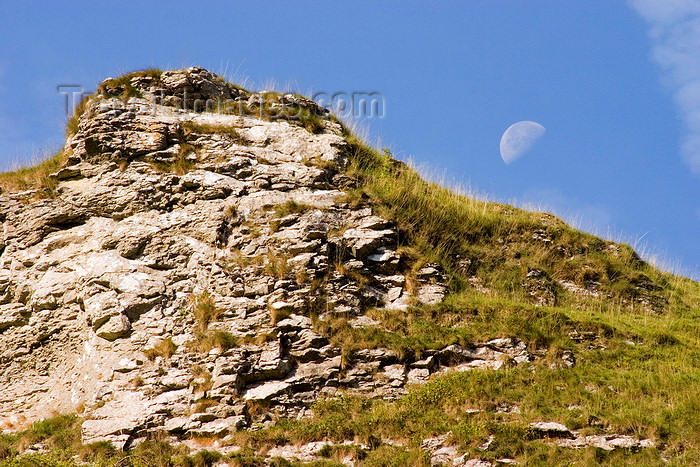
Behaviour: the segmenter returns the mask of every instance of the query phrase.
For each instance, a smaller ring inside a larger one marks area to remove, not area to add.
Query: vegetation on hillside
[[[419,358],[426,350],[501,337],[517,336],[527,342],[530,351],[543,357],[535,363],[495,372],[478,370],[441,377],[394,403],[350,397],[316,403],[313,423],[293,422],[255,434],[256,444],[286,438],[290,442],[340,438],[366,440],[373,436],[400,441],[410,447],[407,454],[402,449],[386,447],[380,454],[369,453],[366,465],[384,465],[372,456],[404,456],[404,465],[426,465],[419,447],[422,439],[452,431],[452,441],[475,457],[490,460],[506,457],[526,463],[553,465],[658,465],[667,461],[672,465],[700,465],[700,395],[700,283],[657,270],[640,259],[628,245],[616,244],[576,230],[551,215],[524,211],[513,207],[466,198],[420,178],[412,168],[370,148],[349,134],[352,162],[347,173],[361,181],[349,194],[348,202],[369,202],[377,213],[394,220],[400,228],[402,247],[411,250],[418,263],[436,261],[449,271],[452,292],[441,305],[414,307],[407,312],[374,310],[369,315],[382,324],[376,328],[354,328],[341,317],[316,326],[346,351],[379,346]],[[527,424],[537,421],[555,421],[586,434],[614,433],[653,439],[658,449],[607,452],[596,448],[577,450],[559,448],[530,438]],[[522,285],[531,270],[543,270],[557,293],[553,306],[535,306]],[[573,368],[563,366],[561,357],[571,351],[577,360]],[[478,447],[494,434],[492,446],[485,452]],[[563,281],[576,286],[572,292],[557,285]],[[518,407],[518,411],[503,413],[503,407]],[[472,278],[478,278],[479,287],[473,287]]]
[[[348,135],[351,151],[351,164],[347,173],[359,180],[358,187],[349,193],[358,203],[366,198],[379,214],[395,220],[403,237],[402,242],[420,252],[426,260],[437,261],[451,273],[454,292],[468,288],[469,277],[478,277],[483,286],[493,291],[491,295],[527,302],[528,298],[521,284],[530,271],[536,269],[544,271],[550,280],[579,286],[581,294],[555,286],[556,304],[581,307],[603,311],[636,312],[652,311],[662,313],[671,310],[681,311],[689,310],[691,297],[684,293],[693,282],[661,271],[641,260],[629,245],[614,243],[574,229],[550,214],[527,211],[502,204],[478,200],[459,195],[448,189],[422,179],[413,168],[392,158],[388,152],[380,153],[364,144],[352,135]]]
[[[36,422],[29,428],[20,432],[9,434],[0,434],[0,467],[74,467],[88,465],[96,467],[210,467],[224,456],[206,449],[190,456],[188,448],[174,446],[157,437],[145,441],[127,452],[116,449],[107,443],[81,444],[80,426],[81,422],[80,417],[62,415]]]
[[[58,181],[50,175],[61,169],[66,159],[65,153],[62,150],[35,165],[21,168],[15,171],[0,173],[0,191],[20,191],[33,189],[37,189],[40,197],[50,197],[54,196],[54,191]]]
[[[372,400],[350,395],[315,402],[311,419],[279,421],[275,426],[237,433],[228,441],[244,450],[226,458],[205,450],[193,457],[157,438],[144,442],[128,453],[119,453],[104,445],[83,446],[79,444],[78,418],[62,417],[41,421],[22,433],[0,435],[0,465],[132,465],[210,465],[221,458],[233,465],[263,465],[265,450],[278,445],[327,440],[338,442],[353,440],[368,447],[353,453],[360,465],[431,465],[421,446],[422,439],[451,432],[450,442],[473,457],[488,460],[511,458],[525,465],[700,465],[700,310],[700,283],[658,270],[640,259],[632,248],[580,232],[550,214],[524,211],[510,206],[471,199],[422,179],[413,168],[392,158],[388,151],[377,152],[346,131],[350,162],[344,173],[357,183],[348,191],[345,203],[371,206],[377,214],[397,222],[402,252],[417,266],[437,261],[448,272],[450,293],[442,304],[411,307],[408,311],[371,310],[368,314],[382,325],[375,328],[354,328],[343,317],[315,321],[315,327],[348,355],[361,348],[388,348],[415,358],[453,343],[481,342],[500,337],[519,337],[538,360],[497,371],[475,370],[436,377],[396,401]],[[639,450],[566,449],[534,438],[528,424],[538,421],[554,421],[585,434],[617,434],[652,439],[657,447]],[[191,304],[202,350],[237,345],[229,336],[213,333],[207,326],[218,311],[209,297],[201,295]],[[0,175],[0,185],[24,189],[42,185],[42,177],[59,166],[59,158],[46,166]],[[537,303],[528,287],[529,275],[549,290],[549,303]],[[350,448],[337,446],[324,451],[328,459],[314,465],[336,465]],[[279,217],[306,209],[302,204],[288,203],[274,208]],[[174,344],[166,341],[152,353],[167,358]],[[188,131],[205,134],[225,129],[190,127]],[[575,355],[573,368],[562,364],[562,355]],[[43,446],[49,451],[28,454],[28,446]],[[490,436],[494,437],[488,449],[480,449]],[[296,465],[280,460],[278,465]]]

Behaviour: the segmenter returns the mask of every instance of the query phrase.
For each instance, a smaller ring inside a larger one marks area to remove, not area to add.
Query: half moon
[[[543,126],[536,122],[530,121],[521,121],[512,125],[504,132],[500,141],[500,153],[503,160],[506,164],[510,164],[521,156],[530,149],[535,142],[544,134],[546,130]]]

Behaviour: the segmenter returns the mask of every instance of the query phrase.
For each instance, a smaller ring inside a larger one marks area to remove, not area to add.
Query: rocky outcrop
[[[655,443],[648,439],[640,439],[625,435],[610,434],[606,435],[593,435],[583,436],[577,432],[571,431],[564,425],[554,422],[534,422],[529,425],[529,437],[559,446],[569,448],[578,449],[593,447],[607,451],[612,451],[618,449],[637,451],[644,448],[655,448]],[[497,459],[493,462],[471,457],[467,454],[461,454],[451,441],[453,435],[451,431],[442,435],[424,439],[420,448],[430,456],[430,466],[479,467],[487,467],[507,465],[519,465],[514,459],[506,458]],[[492,434],[477,450],[481,451],[489,451],[495,438]]]
[[[436,263],[417,268],[398,250],[398,231],[390,221],[374,215],[370,207],[344,204],[342,188],[353,182],[340,172],[348,164],[345,140],[338,125],[313,103],[293,96],[279,96],[275,105],[301,109],[314,117],[316,131],[309,131],[300,119],[264,118],[251,112],[196,112],[198,102],[234,103],[249,110],[265,97],[228,85],[202,68],[105,81],[86,106],[77,130],[64,146],[67,162],[55,175],[54,197],[44,198],[36,190],[1,195],[2,245],[0,264],[0,412],[7,427],[57,412],[84,411],[83,437],[86,442],[107,440],[122,448],[152,429],[176,435],[218,436],[269,420],[271,415],[302,416],[313,399],[343,390],[391,398],[447,369],[494,368],[530,359],[523,343],[513,339],[500,339],[468,348],[456,345],[407,360],[386,349],[370,349],[345,356],[314,325],[319,320],[340,317],[359,327],[378,324],[364,314],[369,307],[404,309],[416,303],[439,303],[447,291],[445,274]]]

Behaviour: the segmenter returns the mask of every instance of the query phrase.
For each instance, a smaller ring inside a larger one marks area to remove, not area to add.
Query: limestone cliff
[[[11,193],[0,198],[0,215],[4,232],[0,271],[0,363],[2,370],[0,410],[7,423],[84,409],[87,418],[83,425],[85,441],[104,439],[125,443],[153,428],[164,428],[173,433],[218,434],[250,424],[246,401],[266,401],[272,411],[285,416],[301,414],[312,399],[344,387],[385,396],[400,394],[406,381],[426,379],[433,364],[425,361],[409,369],[389,352],[368,351],[349,360],[313,329],[312,319],[335,314],[354,317],[355,326],[372,325],[362,314],[369,307],[403,308],[416,301],[435,303],[445,294],[444,276],[438,265],[426,265],[407,278],[412,263],[397,252],[397,231],[390,221],[373,215],[370,208],[345,204],[341,188],[351,182],[338,171],[348,163],[342,128],[311,103],[298,101],[301,108],[314,113],[321,127],[313,134],[292,118],[267,121],[253,111],[248,115],[189,111],[183,103],[210,102],[253,102],[263,96],[228,87],[204,69],[164,72],[157,80],[136,76],[126,85],[139,97],[119,98],[124,91],[108,79],[84,107],[77,132],[66,141],[66,164],[53,176],[57,181],[52,198],[37,199],[37,192]],[[504,340],[466,356],[460,361],[495,361],[504,352],[527,360],[524,349]],[[215,401],[203,411],[195,410],[200,400]]]

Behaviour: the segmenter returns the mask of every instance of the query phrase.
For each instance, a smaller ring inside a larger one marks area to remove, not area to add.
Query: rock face
[[[351,318],[355,326],[375,325],[364,313],[369,307],[404,308],[420,301],[437,304],[446,293],[445,278],[438,265],[426,265],[412,273],[412,264],[397,251],[397,229],[387,220],[374,215],[369,207],[343,204],[341,187],[351,183],[339,171],[348,163],[342,129],[311,102],[289,97],[278,100],[316,115],[318,127],[312,133],[296,120],[189,110],[202,101],[249,106],[262,96],[226,85],[206,70],[194,68],[163,73],[160,77],[136,76],[129,82],[104,81],[65,147],[68,163],[52,177],[57,181],[54,198],[41,198],[36,191],[0,195],[2,242],[0,260],[0,412],[5,425],[84,408],[84,441],[108,440],[120,446],[154,428],[178,435],[219,435],[265,420],[271,411],[284,416],[303,415],[310,401],[343,388],[385,397],[400,395],[407,384],[424,382],[433,373],[450,366],[498,368],[505,360],[527,361],[528,356],[521,342],[502,339],[469,349],[455,346],[408,362],[382,348],[345,356],[314,329],[314,320],[338,316]],[[128,89],[137,96],[116,98]]]

